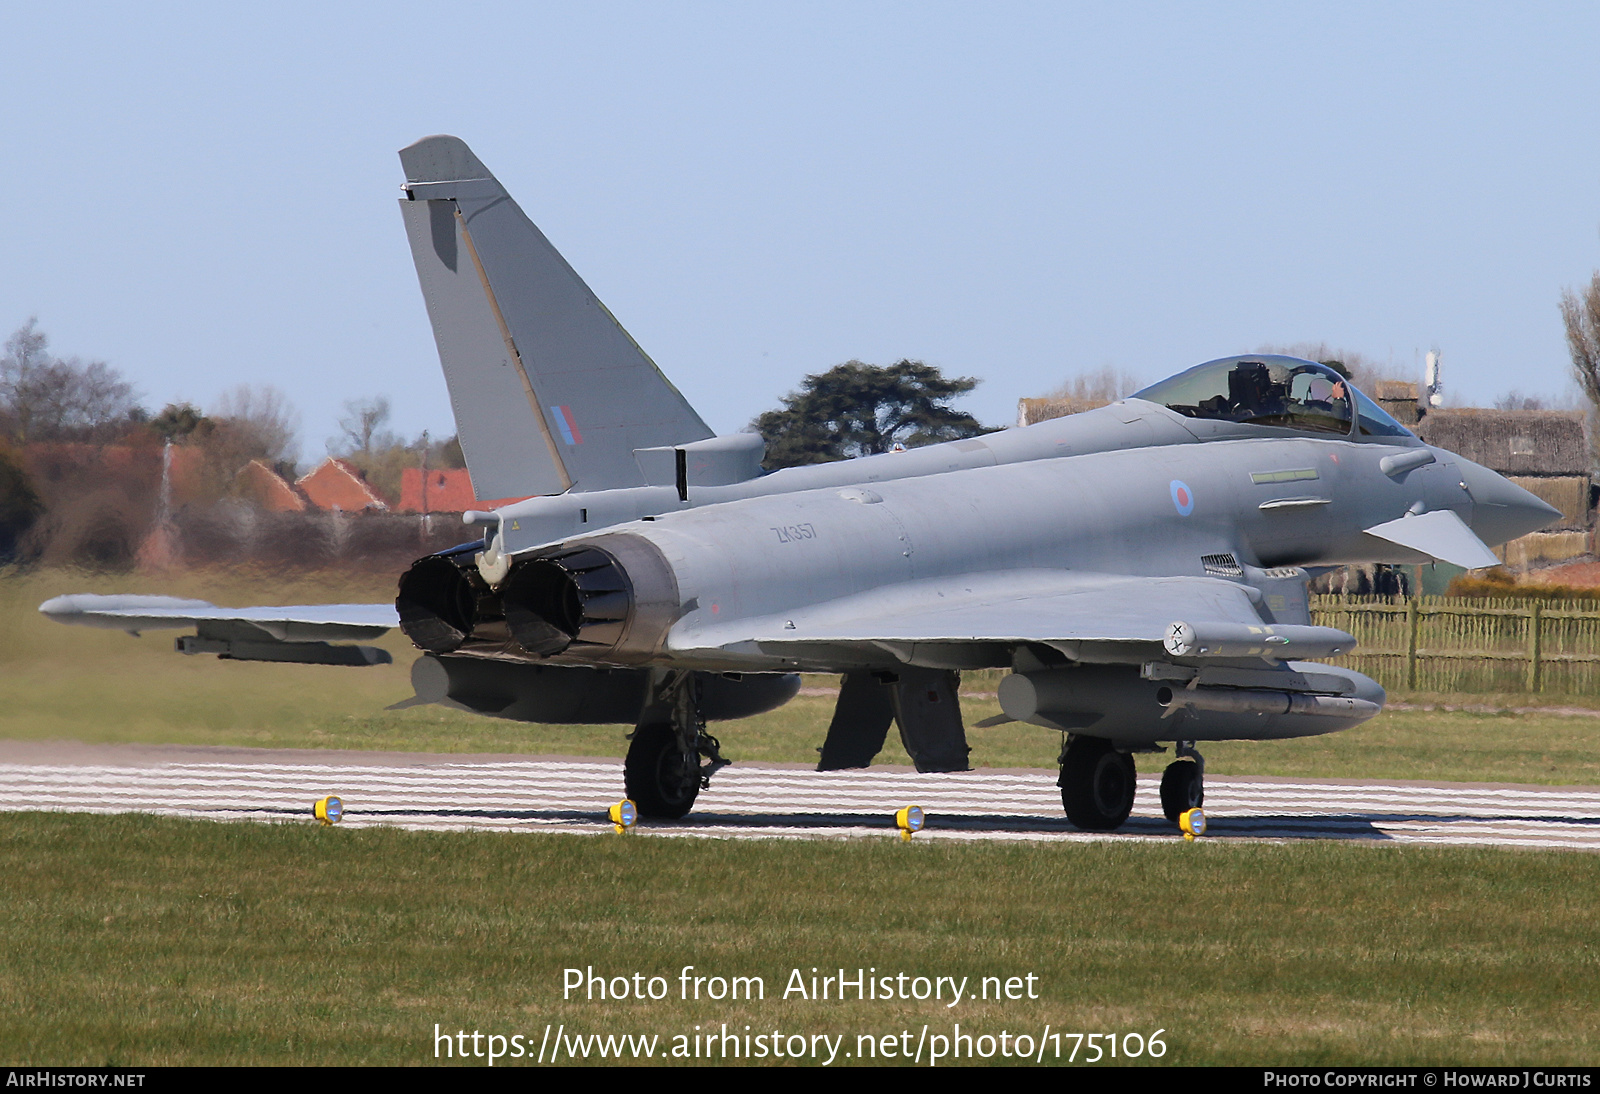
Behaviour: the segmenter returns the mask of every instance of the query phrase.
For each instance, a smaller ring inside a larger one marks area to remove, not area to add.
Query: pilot
[[[1229,406],[1236,421],[1248,421],[1254,418],[1282,413],[1283,395],[1280,385],[1273,384],[1268,367],[1265,363],[1246,361],[1237,365],[1229,374]]]
[[[1299,428],[1322,432],[1347,432],[1350,415],[1348,386],[1344,380],[1326,375],[1320,370],[1302,368],[1292,373],[1289,384],[1290,395],[1287,405],[1291,420],[1287,423]]]

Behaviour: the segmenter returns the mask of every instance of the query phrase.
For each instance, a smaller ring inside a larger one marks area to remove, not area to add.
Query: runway
[[[615,760],[513,757],[498,758],[145,746],[25,745],[0,746],[0,810],[137,812],[216,820],[310,822],[313,801],[331,793],[343,799],[347,827],[610,834],[604,810],[623,795],[621,764]],[[1012,770],[928,776],[896,767],[821,774],[795,765],[736,765],[719,772],[691,815],[678,822],[643,824],[642,835],[726,838],[881,838],[893,835],[892,812],[903,805],[921,805],[929,819],[919,839],[1064,841],[1180,838],[1159,813],[1158,778],[1141,776],[1133,818],[1116,834],[1080,833],[1065,820],[1052,772]],[[1355,782],[1212,777],[1206,780],[1207,839],[1339,840],[1600,850],[1600,788],[1454,784],[1379,785]]]

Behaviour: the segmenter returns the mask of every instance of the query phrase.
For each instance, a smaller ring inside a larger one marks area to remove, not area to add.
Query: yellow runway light
[[[629,799],[624,799],[610,806],[608,814],[617,834],[624,834],[631,830],[636,824],[638,819],[637,808],[634,802]]]
[[[318,800],[314,805],[314,816],[325,825],[332,825],[338,823],[343,815],[343,807],[341,799],[335,796],[329,796]]]
[[[912,805],[902,808],[895,813],[895,823],[900,832],[903,841],[909,841],[914,833],[921,830],[925,824],[925,815],[921,807]]]
[[[1186,841],[1193,841],[1196,837],[1204,834],[1207,826],[1205,815],[1200,808],[1193,808],[1181,814],[1178,821],[1180,829],[1183,831]]]

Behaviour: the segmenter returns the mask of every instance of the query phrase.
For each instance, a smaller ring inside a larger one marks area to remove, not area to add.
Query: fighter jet
[[[422,653],[412,669],[415,698],[529,722],[633,725],[623,776],[642,816],[681,818],[726,760],[707,723],[769,711],[796,695],[800,672],[842,675],[837,706],[821,747],[820,770],[867,766],[894,725],[919,771],[966,771],[970,760],[956,688],[962,669],[1003,669],[999,718],[1062,734],[1059,784],[1067,817],[1081,829],[1116,830],[1131,813],[1137,756],[1172,751],[1159,792],[1168,819],[1203,803],[1203,741],[1304,737],[1354,727],[1381,711],[1384,689],[1365,675],[1323,662],[1355,647],[1352,635],[1310,622],[1306,583],[1322,566],[1443,561],[1474,568],[1498,563],[1489,547],[1551,523],[1558,511],[1486,468],[1421,442],[1329,366],[1283,356],[1247,355],[1205,362],[1103,408],[1000,433],[855,460],[763,473],[763,440],[751,432],[716,437],[461,139],[435,135],[401,150],[406,179],[400,204],[476,496],[528,499],[466,517],[471,542],[418,560],[400,578],[396,604],[237,609],[150,597],[57,597],[40,609],[61,621],[115,627],[196,626],[177,647],[231,658],[361,664],[388,660],[383,650],[328,641],[372,636],[397,623]]]

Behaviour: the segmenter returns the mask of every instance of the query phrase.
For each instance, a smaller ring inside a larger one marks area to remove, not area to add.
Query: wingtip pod
[[[119,614],[136,613],[153,610],[171,612],[214,609],[214,605],[208,601],[157,595],[126,594],[122,595],[81,594],[65,594],[50,599],[40,605],[38,611],[57,622],[106,627],[122,628],[125,623],[112,617]]]
[[[1353,635],[1334,628],[1305,625],[1254,625],[1206,622],[1195,625],[1177,620],[1168,627],[1163,644],[1168,653],[1175,657],[1196,658],[1262,657],[1275,660],[1334,657],[1348,653],[1357,643]]]
[[[39,612],[58,621],[67,621],[70,617],[80,614],[83,609],[79,607],[77,596],[69,594],[54,597],[39,605]]]
[[[400,150],[399,155],[408,183],[424,183],[493,178],[493,176],[462,139],[450,135],[441,134],[424,137]]]

